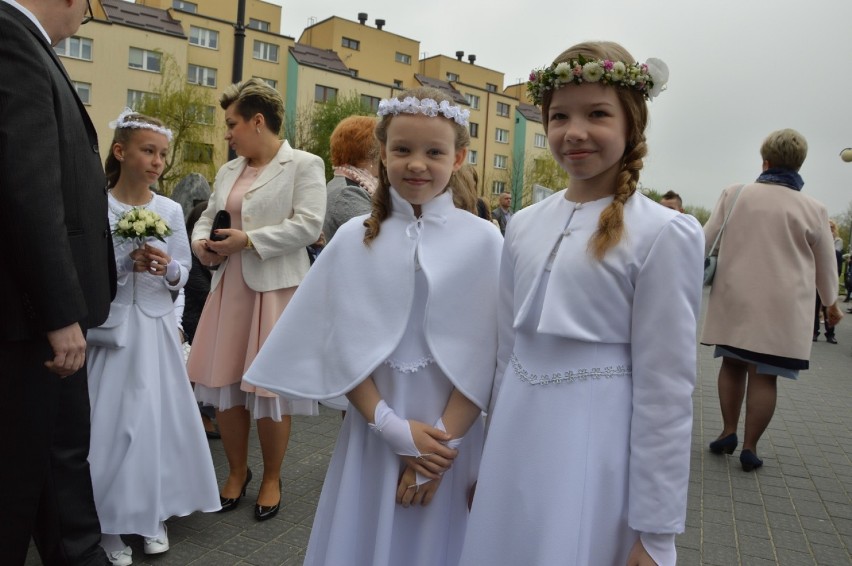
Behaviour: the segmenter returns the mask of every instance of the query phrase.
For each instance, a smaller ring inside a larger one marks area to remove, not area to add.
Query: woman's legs
[[[745,395],[748,364],[732,358],[723,357],[718,378],[718,388],[723,424],[723,430],[719,438],[723,438],[729,435],[736,433],[742,404]]]
[[[261,418],[256,420],[264,466],[262,482],[258,493],[257,504],[264,506],[272,506],[280,501],[280,486],[281,468],[288,444],[291,426],[291,416],[283,414],[281,422],[277,422],[270,418]],[[220,430],[223,423],[220,422]]]
[[[220,493],[221,497],[228,498],[237,498],[241,496],[241,492],[248,473],[247,461],[248,455],[248,438],[250,426],[250,412],[243,406],[236,406],[223,411],[217,410],[216,416],[222,441],[229,467],[229,475]]]
[[[756,445],[770,422],[775,410],[777,397],[777,376],[757,373],[754,365],[749,365],[748,387],[746,399],[746,411],[744,435],[743,450],[750,450],[756,454]]]

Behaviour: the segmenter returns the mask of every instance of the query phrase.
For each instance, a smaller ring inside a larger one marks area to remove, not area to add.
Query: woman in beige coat
[[[281,466],[288,443],[292,414],[316,414],[316,402],[287,400],[243,382],[242,377],[310,267],[306,247],[318,240],[327,204],[323,161],[317,156],[294,149],[279,137],[284,115],[284,103],[279,93],[259,79],[250,79],[227,88],[219,101],[226,114],[226,139],[239,157],[220,167],[207,208],[197,222],[191,236],[193,252],[204,265],[218,266],[196,331],[187,367],[190,380],[196,383],[196,399],[217,407],[217,419],[230,473],[220,493],[221,511],[235,510],[253,475],[247,464],[250,417],[255,418],[263,460],[263,475],[255,507],[255,519],[266,520],[276,516],[281,504],[280,485]],[[215,214],[224,209],[230,213],[231,228],[217,230],[218,241],[209,240]]]
[[[800,192],[803,182],[798,172],[807,154],[807,142],[797,131],[786,129],[771,133],[762,144],[763,172],[754,183],[745,185],[733,204],[739,186],[728,187],[722,194],[705,228],[706,245],[708,252],[730,211],[719,246],[719,262],[710,295],[701,343],[716,346],[715,356],[724,358],[717,379],[724,428],[718,439],[710,443],[712,453],[733,453],[738,443],[737,430],[742,402],[746,400],[744,439],[740,460],[744,471],[751,471],[764,463],[757,457],[756,446],[775,410],[777,376],[795,379],[799,371],[808,368],[811,347],[815,287],[824,305],[828,305],[828,316],[835,325],[843,316],[836,304],[838,285],[833,239],[828,227],[828,214],[823,205]]]

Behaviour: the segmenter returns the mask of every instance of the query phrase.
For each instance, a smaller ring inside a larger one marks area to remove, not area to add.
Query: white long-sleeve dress
[[[496,292],[501,237],[493,225],[453,206],[449,191],[423,205],[421,218],[416,218],[410,205],[392,190],[392,212],[370,247],[362,244],[364,216],[346,222],[316,261],[243,379],[280,395],[325,399],[346,393],[371,375],[384,401],[402,418],[433,425],[442,415],[454,387],[483,410],[489,404],[496,354]],[[330,463],[311,533],[305,564],[313,566],[425,566],[456,565],[468,519],[467,498],[476,476],[483,439],[483,424],[479,419],[465,435],[451,469],[445,475],[431,504],[404,508],[394,500],[403,468],[401,459],[356,410],[348,410]]]
[[[674,534],[683,531],[686,511],[692,417],[692,394],[696,371],[696,325],[702,290],[703,236],[699,222],[687,215],[679,215],[636,193],[625,206],[625,236],[599,263],[586,249],[601,213],[613,197],[582,204],[566,201],[563,191],[515,215],[508,228],[501,266],[500,285],[498,366],[487,437],[461,561],[463,566],[572,564],[576,565],[623,566],[638,536],[661,566],[675,564]]]
[[[89,347],[87,353],[88,381],[91,407],[91,444],[89,456],[94,495],[102,531],[111,534],[137,534],[154,538],[158,533],[159,523],[173,516],[184,516],[196,511],[213,512],[220,508],[217,484],[211,456],[185,368],[171,294],[186,283],[190,266],[190,253],[181,206],[165,197],[155,195],[146,207],[160,215],[173,231],[164,244],[152,238],[148,243],[163,249],[180,264],[180,281],[171,287],[163,277],[133,272],[130,255],[135,243],[114,238],[119,288],[110,310],[125,313],[128,336],[127,345],[121,348]],[[114,227],[123,213],[132,208],[109,196],[110,225]]]

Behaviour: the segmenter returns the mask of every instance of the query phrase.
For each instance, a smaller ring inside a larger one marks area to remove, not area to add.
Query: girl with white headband
[[[102,531],[101,543],[113,565],[125,566],[132,563],[131,549],[122,540],[120,534],[141,534],[145,554],[159,554],[169,549],[165,519],[198,511],[210,512],[219,510],[218,490],[213,464],[184,365],[171,293],[180,290],[186,283],[190,266],[190,254],[181,205],[150,190],[162,173],[172,134],[159,120],[126,110],[111,125],[116,131],[105,166],[109,187],[109,219],[114,231],[113,240],[118,275],[117,294],[111,305],[109,317],[103,326],[89,331],[87,357],[91,411],[91,443],[89,456],[94,496]],[[130,239],[120,236],[130,230],[126,215],[133,210],[139,218],[161,223],[154,237]]]
[[[693,390],[696,374],[696,325],[702,293],[703,231],[694,217],[665,208],[635,190],[647,148],[644,134],[648,116],[647,102],[664,88],[668,71],[659,59],[641,65],[619,44],[597,41],[568,48],[550,66],[532,73],[527,89],[540,108],[553,159],[571,176],[567,188],[514,215],[507,228],[500,277],[498,368],[486,443],[461,563],[466,566],[493,564],[640,566],[675,565],[675,534],[684,530],[689,472]]]
[[[372,214],[356,217],[343,225],[315,263],[245,376],[246,381],[286,396],[326,399],[346,394],[352,406],[346,415],[328,470],[312,530],[305,565],[430,566],[457,563],[465,528],[470,490],[474,482],[483,439],[481,412],[489,403],[496,357],[496,292],[501,236],[492,224],[453,205],[454,175],[465,161],[469,142],[468,113],[435,89],[419,88],[380,103],[376,135],[381,147],[380,181],[373,198]]]

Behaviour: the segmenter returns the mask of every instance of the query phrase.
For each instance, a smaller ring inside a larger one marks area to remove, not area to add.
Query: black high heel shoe
[[[763,461],[756,456],[751,450],[742,450],[740,456],[740,460],[742,467],[743,471],[748,472],[760,467],[763,465]]]
[[[283,497],[280,493],[279,502],[272,506],[264,506],[256,504],[254,509],[255,519],[258,521],[264,521],[273,518],[278,514]],[[279,492],[281,492],[282,486],[281,480],[279,477]]]
[[[738,445],[738,439],[736,433],[734,433],[722,438],[718,439],[710,443],[709,446],[710,451],[715,454],[732,454]]]
[[[219,513],[231,511],[236,509],[242,496],[245,496],[248,485],[252,478],[252,473],[251,469],[247,469],[247,474],[240,494],[241,495],[235,498],[225,498],[220,495],[220,499],[221,509],[218,511]]]

